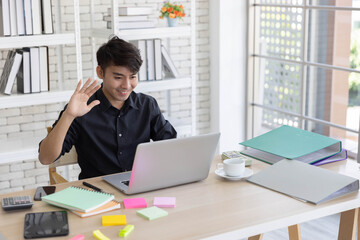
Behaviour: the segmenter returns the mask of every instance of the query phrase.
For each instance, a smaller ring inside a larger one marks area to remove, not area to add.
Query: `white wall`
[[[197,132],[201,134],[210,131],[210,77],[209,30],[209,0],[196,0],[196,42],[197,102]],[[59,104],[40,105],[18,108],[0,109],[0,141],[6,141],[13,138],[38,138],[46,135],[46,126],[50,126],[58,116],[65,103],[57,103]],[[36,158],[32,160],[0,165],[0,194],[13,191],[19,191],[25,189],[48,184],[48,167],[40,164]],[[80,0],[80,14],[82,45],[83,75],[85,79],[92,75],[91,46],[89,37],[90,27],[90,0]],[[190,74],[190,49],[189,40],[180,38],[171,40],[170,52],[176,66],[181,74]],[[175,112],[174,116],[180,117],[186,120],[190,120],[191,105],[188,101],[190,92],[189,88],[171,91],[172,104],[171,108]],[[70,45],[64,47],[64,77],[68,80],[64,80],[64,87],[68,89],[74,89],[76,85],[76,65],[75,48]],[[158,12],[164,0],[142,0],[138,1],[126,0],[119,0],[119,4],[130,6],[136,5],[145,6],[151,6],[154,10],[151,18],[159,24],[165,24],[165,20],[159,20]],[[74,30],[73,0],[61,0],[62,27],[69,31]],[[110,0],[95,0],[95,12],[94,17],[96,25],[102,27],[106,26],[106,22],[102,20],[111,2]],[[50,60],[50,88],[55,90],[58,86],[56,67],[56,51],[52,46],[49,50]],[[164,92],[151,94],[158,99],[160,107],[166,104]],[[71,180],[77,179],[79,167],[71,167],[69,176]],[[0,51],[0,75],[5,62],[7,51]],[[186,14],[190,14],[190,0],[185,0],[181,2],[184,6]],[[184,21],[179,24],[187,24],[191,21],[189,17],[185,17]],[[103,39],[97,43],[103,43],[107,39]]]
[[[222,0],[221,2],[216,0],[210,0],[210,26],[211,66],[211,130],[221,132],[221,136],[219,148],[220,152],[231,150],[240,150],[238,143],[245,139],[245,123],[246,63],[246,42],[247,12],[246,1],[230,0]]]

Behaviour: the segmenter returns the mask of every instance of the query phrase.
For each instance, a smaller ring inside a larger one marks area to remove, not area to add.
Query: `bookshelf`
[[[0,51],[16,48],[47,46],[56,46],[57,56],[57,67],[56,71],[58,74],[59,83],[63,82],[63,64],[62,49],[64,45],[71,45],[75,46],[76,56],[77,78],[73,81],[77,81],[82,78],[81,34],[80,33],[80,21],[79,0],[73,0],[74,31],[68,32],[62,31],[60,4],[61,0],[52,0],[53,4],[54,30],[54,34],[27,35],[21,36],[12,36],[0,37]],[[0,94],[0,109],[24,107],[34,105],[48,104],[68,101],[74,90],[64,90],[60,88],[59,90],[37,93],[21,94],[13,91],[11,95],[4,95]],[[37,158],[38,143],[46,134],[46,129],[44,129],[44,136],[40,136],[28,138],[14,139],[12,140],[8,139],[0,140],[0,164],[33,159]]]
[[[167,39],[167,42],[171,42],[171,40],[179,37],[188,37],[190,40],[190,49],[191,47],[190,59],[191,63],[189,76],[183,76],[179,78],[167,79],[155,81],[140,81],[135,91],[147,93],[150,92],[166,91],[166,111],[169,115],[167,118],[173,125],[180,135],[194,135],[196,132],[196,75],[195,36],[195,24],[196,20],[195,15],[195,0],[190,0],[190,4],[191,8],[187,10],[187,14],[191,17],[189,25],[182,25],[175,27],[160,27],[140,29],[118,30],[117,25],[118,7],[121,6],[118,0],[112,0],[109,6],[112,10],[112,29],[100,28],[95,28],[95,23],[93,17],[91,20],[91,29],[90,33],[93,55],[93,59],[94,79],[96,76],[95,69],[97,65],[96,60],[96,39],[106,39],[112,35],[116,35],[127,41],[133,40],[160,39]],[[185,123],[178,119],[172,118],[171,113],[171,103],[170,90],[175,89],[191,89],[191,123]],[[91,16],[94,16],[95,12],[95,5],[94,0],[90,0],[90,8]],[[153,12],[153,14],[157,14],[157,12]]]

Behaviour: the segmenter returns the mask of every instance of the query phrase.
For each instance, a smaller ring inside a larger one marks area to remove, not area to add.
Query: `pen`
[[[99,192],[103,192],[102,189],[99,188],[91,184],[84,181],[83,184],[84,185],[88,187],[93,189],[94,190]]]

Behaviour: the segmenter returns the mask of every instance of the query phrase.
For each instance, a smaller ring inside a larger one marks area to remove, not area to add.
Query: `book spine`
[[[10,70],[10,73],[7,82],[4,92],[6,94],[10,95],[15,81],[15,79],[20,67],[22,59],[22,52],[20,51],[16,51],[14,58],[14,60]]]
[[[150,80],[155,80],[155,65],[154,48],[154,43],[153,39],[148,39],[150,40],[146,40],[147,56],[147,79]]]
[[[42,23],[43,33],[46,34],[52,34],[53,32],[52,12],[51,4],[51,0],[43,0],[41,1],[42,13]]]
[[[32,35],[33,33],[32,15],[32,11],[31,0],[23,0],[24,6],[25,25],[25,34],[28,35]]]
[[[162,64],[161,47],[161,40],[159,39],[155,39],[154,42],[154,46],[155,64],[155,79],[157,80],[161,80],[162,78]]]
[[[33,27],[33,34],[41,34],[42,32],[41,15],[41,9],[40,0],[31,0],[32,19]]]
[[[41,92],[40,91],[40,75],[39,56],[39,48],[37,47],[32,47],[34,48],[30,48],[30,57],[31,75],[31,93]]]
[[[12,36],[16,36],[18,34],[17,29],[17,24],[16,9],[16,5],[15,0],[9,0],[10,19],[11,35]]]
[[[1,24],[0,22],[1,27],[0,31],[1,36],[11,36],[10,17],[9,0],[1,0],[0,4],[1,10],[1,20],[0,18]]]
[[[25,21],[24,23],[25,18],[24,13],[24,9],[23,0],[16,0],[16,8],[17,26],[17,31],[18,35],[24,35],[25,33]]]

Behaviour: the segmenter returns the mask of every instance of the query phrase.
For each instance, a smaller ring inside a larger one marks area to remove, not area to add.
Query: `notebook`
[[[251,182],[269,189],[288,195],[297,199],[316,204],[322,203],[327,201],[347,194],[359,190],[359,180],[355,178],[344,175],[318,167],[298,161],[286,159],[284,159],[249,177],[247,181]]]
[[[87,213],[78,211],[72,210],[73,213],[83,218],[91,216],[96,215],[114,210],[122,208],[120,202],[118,202],[114,200],[113,200],[101,206],[100,207],[88,212]]]
[[[249,148],[242,152],[245,155],[273,164],[285,158],[290,159],[295,159],[302,162],[309,163],[313,163],[320,160],[338,153],[342,150],[342,146],[341,141],[315,133],[292,127],[285,125],[261,135],[241,143],[240,144]]]
[[[114,195],[106,193],[98,192],[72,186],[65,189],[49,195],[42,197],[42,201],[49,203],[49,204],[68,209],[83,212],[89,212],[109,202],[114,199]]]
[[[214,158],[217,145],[220,137],[220,133],[207,134],[183,138],[157,141],[139,144],[136,149],[135,158],[131,172],[120,173],[101,177],[107,182],[126,194],[131,194],[149,191],[188,183],[203,180],[208,176],[211,164]]]

